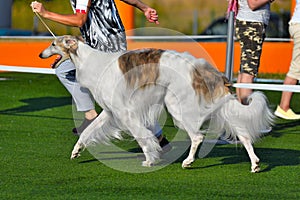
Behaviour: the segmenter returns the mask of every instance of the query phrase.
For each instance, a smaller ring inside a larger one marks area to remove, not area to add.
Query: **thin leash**
[[[34,12],[39,19],[51,34],[56,40],[56,37],[54,33],[52,32],[48,26],[44,21],[39,14],[40,13]]]

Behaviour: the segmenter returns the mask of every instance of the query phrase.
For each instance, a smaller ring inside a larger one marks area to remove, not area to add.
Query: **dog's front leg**
[[[156,138],[154,136],[150,138],[145,139],[149,141],[146,141],[146,142],[147,143],[143,142],[142,146],[140,141],[137,142],[140,144],[140,145],[144,153],[146,160],[142,162],[142,166],[146,167],[150,167],[154,165],[155,163],[159,158],[159,153],[161,150],[161,149]]]
[[[150,131],[150,137],[144,138],[138,138],[136,139],[138,143],[142,149],[145,156],[146,160],[142,162],[142,166],[146,167],[150,167],[154,165],[155,163],[159,158],[159,152],[161,151],[161,147],[160,147],[157,139]]]
[[[80,137],[75,145],[71,154],[71,160],[80,156],[80,152],[83,151],[88,144],[92,134],[96,132],[100,127],[110,119],[110,117],[106,111],[102,111],[94,121],[84,130],[80,136]]]
[[[84,150],[84,148],[85,148],[83,144],[78,141],[75,145],[72,152],[71,157],[71,159],[74,159],[80,156],[80,152]]]
[[[142,162],[142,166],[149,167],[153,166],[160,156],[160,153],[162,150],[159,144],[158,140],[151,131],[137,121],[133,122],[135,123],[130,123],[130,121],[126,121],[129,123],[127,123],[128,129],[136,140],[139,145],[142,149],[145,156],[146,160]]]
[[[184,160],[182,164],[182,168],[188,168],[192,166],[190,165],[194,162],[195,158],[195,155],[199,145],[203,140],[204,137],[202,133],[200,131],[196,134],[192,134],[188,132],[189,135],[191,140],[191,144],[190,151],[188,157]]]

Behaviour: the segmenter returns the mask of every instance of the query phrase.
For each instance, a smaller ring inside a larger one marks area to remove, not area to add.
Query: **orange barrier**
[[[134,7],[123,2],[119,1],[115,1],[116,5],[118,9],[119,14],[122,20],[122,22],[125,28],[125,30],[130,30],[134,29]]]
[[[262,55],[260,64],[259,73],[281,73],[285,74],[288,71],[292,55],[293,42],[264,42]],[[203,43],[202,45],[213,59],[216,64],[217,68],[223,72],[225,71],[226,57],[226,43]],[[240,63],[240,46],[238,42],[234,42],[234,72],[238,72]]]
[[[216,66],[220,71],[225,72],[226,56],[226,42],[201,42],[197,44],[202,48],[196,47],[194,43],[176,42],[178,43],[166,42],[129,42],[128,49],[133,49],[141,47],[154,47],[168,49],[175,49],[180,52],[187,51],[197,57],[202,57],[208,55],[210,56],[210,58],[204,57],[205,58]],[[263,48],[259,72],[262,73],[286,73],[288,70],[290,62],[292,52],[293,44],[292,42],[265,42]],[[240,61],[240,47],[238,42],[234,42],[234,72],[238,72],[239,68]],[[201,49],[207,51],[205,52],[201,51]]]
[[[41,60],[38,56],[43,49],[50,45],[51,40],[32,40],[28,41],[24,40],[18,41],[0,40],[0,65],[23,66],[49,68],[55,57]],[[147,48],[151,48],[173,49],[182,52],[186,51],[197,57],[203,57],[216,66],[219,70],[223,72],[225,71],[226,55],[226,42],[203,42],[199,43],[183,42],[143,42],[128,40],[128,49]],[[264,42],[263,51],[259,73],[286,73],[288,70],[291,58],[293,43],[291,42]],[[234,72],[237,72],[239,67],[239,58],[240,50],[239,45],[236,41],[234,51]]]
[[[54,61],[54,57],[49,59],[43,59],[39,58],[39,53],[48,46],[50,45],[51,41],[49,40],[38,41],[32,40],[34,41],[0,41],[0,65],[20,66],[37,67],[46,68],[50,68],[50,64]]]

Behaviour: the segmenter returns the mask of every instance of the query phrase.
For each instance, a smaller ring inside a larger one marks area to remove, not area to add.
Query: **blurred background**
[[[151,27],[153,26],[171,29],[187,35],[222,35],[227,33],[225,14],[228,2],[227,0],[189,0],[185,1],[179,0],[167,0],[163,1],[153,0],[142,0],[146,3],[158,11],[160,24],[158,26],[147,22],[141,11],[130,7],[126,7],[122,1],[116,0],[117,5],[122,11],[121,16],[123,21],[126,26],[127,30],[133,28]],[[30,7],[31,0],[1,0],[2,4],[0,8],[1,17],[0,20],[0,36],[7,35],[15,36],[16,35],[50,35],[46,29],[33,13]],[[276,0],[272,5],[272,18],[267,37],[289,37],[287,30],[287,23],[290,17],[291,0]],[[64,14],[73,13],[68,0],[39,0],[44,4],[47,9]],[[56,35],[73,34],[79,34],[78,28],[73,28],[49,21],[45,21],[50,28]],[[126,25],[129,23],[129,27]]]

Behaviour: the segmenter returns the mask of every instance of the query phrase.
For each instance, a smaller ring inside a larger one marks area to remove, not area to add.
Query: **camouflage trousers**
[[[256,77],[257,75],[260,63],[260,59],[262,51],[262,46],[265,38],[266,26],[265,24],[258,22],[252,22],[236,20],[236,36],[238,40],[240,43],[241,49],[240,68],[240,72],[243,73],[247,73],[251,75]]]

